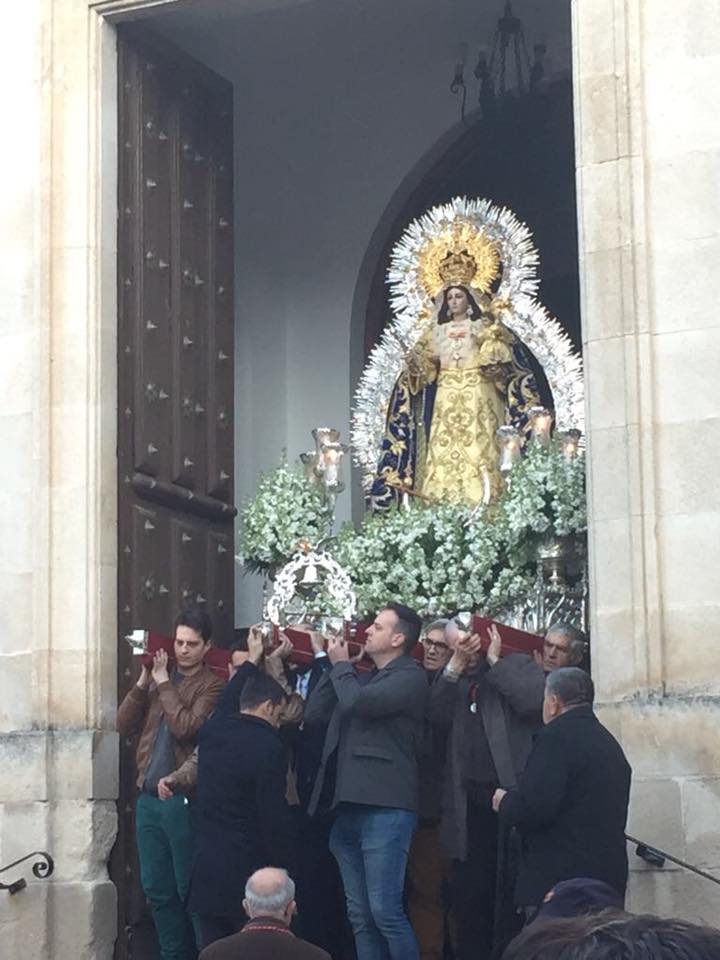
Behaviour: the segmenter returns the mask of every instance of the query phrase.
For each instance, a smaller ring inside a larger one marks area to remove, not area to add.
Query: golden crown
[[[475,290],[490,292],[493,284],[501,274],[500,252],[497,243],[489,239],[475,224],[460,219],[440,234],[427,238],[417,256],[418,280],[433,301],[443,288],[453,284],[472,285]]]
[[[475,258],[465,249],[461,251],[448,251],[446,255],[441,261],[438,268],[438,272],[445,285],[459,284],[470,285],[477,272],[477,264]]]

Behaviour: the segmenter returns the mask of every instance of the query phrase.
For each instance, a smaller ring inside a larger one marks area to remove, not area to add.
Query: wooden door
[[[138,672],[124,636],[137,627],[169,633],[176,613],[187,601],[204,605],[213,620],[215,643],[230,645],[234,623],[233,460],[233,236],[232,89],[229,83],[136,24],[119,30],[118,339],[118,519],[119,699],[124,696]],[[157,955],[141,889],[135,848],[133,814],[135,793],[134,742],[122,742],[119,834],[110,869],[119,891],[118,959],[149,960]]]

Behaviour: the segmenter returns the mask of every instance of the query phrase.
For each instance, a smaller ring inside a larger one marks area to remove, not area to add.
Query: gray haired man
[[[631,778],[631,769],[620,745],[593,713],[594,687],[589,675],[576,667],[564,667],[551,672],[547,677],[543,707],[544,726],[536,740],[525,770],[514,788],[496,790],[492,805],[505,825],[518,827],[523,839],[523,856],[516,889],[516,902],[527,914],[533,912],[558,882],[579,878],[603,881],[615,890],[620,899],[624,898],[628,870],[625,833]]]
[[[265,867],[252,874],[246,884],[243,908],[250,920],[240,932],[226,938],[216,941],[202,951],[199,960],[331,960],[326,952],[296,937],[290,930],[290,923],[296,910],[295,897],[295,884],[284,869]]]
[[[582,632],[570,624],[563,622],[555,622],[549,627],[544,638],[542,657],[542,665],[547,674],[554,669],[571,666],[581,666],[587,654],[587,644],[585,636]]]
[[[583,665],[587,652],[586,635],[570,624],[558,621],[550,625],[545,634],[542,651],[537,651],[533,657],[526,654],[512,654],[501,658],[502,637],[494,624],[489,631],[490,644],[485,657],[489,668],[488,681],[513,709],[522,715],[536,714],[539,720],[543,700],[545,679],[550,672],[559,668]]]

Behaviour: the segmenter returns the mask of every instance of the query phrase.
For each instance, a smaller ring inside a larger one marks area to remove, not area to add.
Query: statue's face
[[[466,293],[460,287],[453,287],[448,290],[447,297],[447,304],[449,312],[453,317],[462,316],[467,313],[469,304]]]

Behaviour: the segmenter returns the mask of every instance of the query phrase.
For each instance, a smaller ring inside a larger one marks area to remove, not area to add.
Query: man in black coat
[[[419,637],[421,622],[413,611],[399,604],[389,604],[378,613],[367,632],[366,651],[377,669],[361,676],[350,663],[347,647],[341,639],[331,640],[327,651],[333,668],[320,679],[306,707],[305,723],[327,722],[327,730],[322,759],[308,810],[311,815],[318,809],[335,770],[332,805],[336,813],[329,844],[341,871],[358,960],[387,957],[391,960],[418,960],[418,945],[404,911],[403,898],[405,871],[412,834],[416,825],[418,798],[418,755],[427,698],[427,682],[423,670],[409,654]]]
[[[277,731],[286,697],[279,684],[249,660],[240,667],[224,689],[214,713],[200,731],[198,740],[197,819],[197,851],[191,882],[189,908],[199,917],[203,947],[238,930],[246,919],[240,908],[247,878],[256,870],[269,864],[290,869],[294,864],[295,822],[286,800],[287,766],[285,753]]]
[[[448,665],[438,674],[431,691],[430,719],[449,728],[446,768],[443,787],[440,839],[444,854],[452,861],[450,875],[453,946],[458,960],[487,960],[496,942],[505,938],[517,921],[514,912],[505,917],[503,892],[499,883],[505,876],[507,837],[499,835],[497,820],[490,805],[496,787],[514,787],[531,750],[533,736],[540,727],[545,673],[533,659],[519,654],[499,658],[500,636],[493,640],[486,657],[482,657],[480,636],[461,636],[451,622],[447,635],[455,648]]]
[[[608,730],[601,725],[593,711],[594,687],[588,674],[576,667],[566,667],[554,671],[547,677],[543,707],[544,728],[537,738],[525,770],[514,790],[498,789],[493,798],[493,807],[499,815],[501,823],[519,828],[523,842],[523,857],[516,889],[516,902],[528,913],[538,906],[548,892],[560,881],[580,877],[605,881],[624,896],[628,870],[625,836],[631,777],[631,769],[620,746]]]
[[[332,797],[330,781],[323,800],[317,805],[313,816],[309,816],[308,809],[315,781],[321,764],[327,726],[326,718],[314,723],[312,715],[309,721],[306,716],[293,744],[294,769],[299,807],[299,834],[297,868],[297,928],[303,938],[324,949],[336,960],[354,956],[351,935],[346,912],[344,892],[337,863],[328,848],[333,816],[330,806]],[[312,663],[304,671],[296,670],[291,675],[290,681],[295,692],[308,702],[322,677],[332,666],[326,652],[324,638],[316,631],[309,631],[311,646],[314,655]]]
[[[442,855],[439,841],[442,791],[447,733],[446,727],[433,724],[426,715],[419,759],[419,793],[418,828],[414,834],[408,862],[406,891],[409,917],[418,940],[421,960],[442,960],[447,922],[447,860]],[[445,636],[448,620],[441,619],[430,623],[426,628],[422,639],[423,651],[423,665],[429,689],[440,671],[447,665],[452,653]]]

